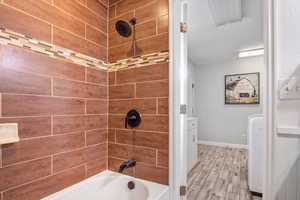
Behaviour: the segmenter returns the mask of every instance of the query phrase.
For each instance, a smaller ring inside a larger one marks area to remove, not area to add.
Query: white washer
[[[256,115],[252,115],[248,117],[248,152],[249,156],[248,161],[248,182],[249,188],[251,192],[262,193],[263,193],[263,187],[264,167],[264,163],[265,159],[264,158],[265,154],[264,150],[265,140],[265,122],[264,117],[261,113]]]

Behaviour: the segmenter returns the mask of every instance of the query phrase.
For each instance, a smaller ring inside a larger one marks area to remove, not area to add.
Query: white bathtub
[[[94,176],[79,183],[69,187],[61,191],[42,199],[43,200],[169,200],[169,191],[168,186],[163,185],[123,175],[109,171],[104,171]],[[129,191],[127,184],[130,181],[134,181],[135,185],[135,189]]]

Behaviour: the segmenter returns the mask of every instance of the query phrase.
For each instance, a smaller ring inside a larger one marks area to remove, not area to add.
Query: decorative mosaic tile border
[[[18,46],[16,47],[24,48],[47,55],[50,57],[62,59],[78,64],[89,67],[94,67],[105,70],[110,71],[115,71],[152,65],[167,62],[169,61],[169,51],[163,51],[134,57],[117,61],[113,63],[107,63],[103,61],[80,53],[42,41],[34,39],[25,35],[0,27],[0,44],[5,45]]]
[[[126,59],[120,60],[116,62],[112,63],[109,64],[108,71],[115,71],[124,70],[124,69],[140,67],[145,66],[162,63],[170,61],[169,60],[169,52],[167,51],[160,51],[162,52],[157,52],[149,54],[138,56]]]
[[[10,30],[1,27],[0,30],[0,44],[6,45],[10,45],[28,49],[37,52],[47,55],[51,57],[63,59],[85,66],[90,67],[94,67],[102,69],[107,70],[108,66],[104,61],[90,57],[86,55],[79,53],[73,51],[65,48],[42,41],[34,39],[22,34],[14,32]]]

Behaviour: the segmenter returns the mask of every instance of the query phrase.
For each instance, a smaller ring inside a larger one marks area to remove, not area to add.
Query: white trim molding
[[[248,145],[241,144],[225,143],[210,141],[198,140],[197,143],[200,144],[212,146],[225,147],[232,148],[247,149],[248,149]]]

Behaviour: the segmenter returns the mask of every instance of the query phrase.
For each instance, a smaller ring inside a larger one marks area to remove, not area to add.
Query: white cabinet
[[[188,121],[187,126],[187,136],[188,134],[187,141],[187,166],[188,172],[194,167],[197,162],[198,158],[197,135],[197,124],[198,118],[191,117],[186,121]]]

